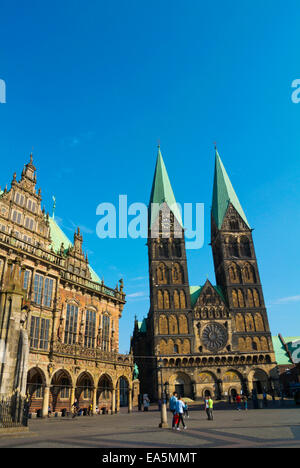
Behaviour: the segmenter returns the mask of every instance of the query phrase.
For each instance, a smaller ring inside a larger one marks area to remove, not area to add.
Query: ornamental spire
[[[222,162],[215,143],[215,161],[214,182],[213,191],[212,214],[218,229],[221,229],[223,222],[229,203],[231,203],[244,221],[251,230],[245,214],[234,189],[232,185],[228,175]]]
[[[152,226],[156,219],[159,212],[159,206],[165,202],[173,213],[177,220],[180,224],[182,226],[181,214],[177,205],[175,198],[164,162],[161,152],[160,148],[160,144],[158,144],[158,149],[156,165],[152,187],[149,204],[150,220],[150,226]],[[154,204],[154,206],[150,205]]]

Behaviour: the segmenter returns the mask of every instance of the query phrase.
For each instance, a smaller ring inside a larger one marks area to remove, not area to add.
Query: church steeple
[[[222,228],[223,221],[230,202],[249,228],[251,229],[245,214],[223,164],[219,155],[217,148],[215,148],[215,161],[214,182],[213,191],[212,214],[213,218],[218,229]]]
[[[150,199],[149,204],[149,222],[150,228],[157,218],[159,211],[159,206],[165,202],[173,213],[180,225],[182,225],[181,215],[177,205],[163,158],[159,146],[158,151],[156,165],[152,187]]]

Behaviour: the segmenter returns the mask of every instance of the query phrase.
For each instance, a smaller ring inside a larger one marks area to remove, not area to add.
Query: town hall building
[[[119,354],[119,323],[125,303],[125,296],[121,278],[114,289],[105,285],[92,268],[83,249],[83,238],[79,228],[74,233],[73,242],[69,240],[56,222],[54,215],[50,217],[41,206],[42,198],[40,189],[36,190],[36,171],[31,153],[29,161],[24,167],[19,181],[14,173],[10,188],[5,188],[0,194],[0,398],[9,398],[17,392],[28,400],[31,415],[48,416],[48,410],[59,415],[69,412],[76,398],[81,409],[88,409],[92,405],[93,411],[116,413],[123,404],[130,411],[138,393],[138,381],[133,379],[134,369],[133,356]]]

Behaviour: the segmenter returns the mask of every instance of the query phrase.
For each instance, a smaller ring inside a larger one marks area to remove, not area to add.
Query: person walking
[[[175,420],[176,408],[177,396],[177,392],[174,392],[171,398],[170,399],[169,404],[169,408],[172,414],[173,414],[172,423],[172,429],[175,429]]]
[[[79,403],[77,399],[76,399],[72,405],[73,409],[73,414],[72,418],[75,418],[77,414],[78,416],[79,412]]]
[[[91,403],[88,408],[88,414],[89,416],[93,416],[93,406]]]
[[[148,411],[150,404],[150,400],[148,396],[148,394],[144,394],[143,402],[144,410],[144,411]]]
[[[180,396],[179,396],[177,401],[176,404],[176,413],[179,417],[176,428],[179,432],[180,430],[179,426],[180,424],[182,421],[183,429],[187,429],[187,427],[183,419],[184,409],[185,404],[182,400]]]
[[[207,416],[207,419],[209,419],[209,410],[208,399],[210,398],[206,397],[204,401],[204,408],[206,412]]]
[[[162,402],[160,398],[158,401],[158,411],[161,411]]]
[[[237,410],[241,410],[241,397],[238,393],[236,396]]]
[[[246,395],[244,394],[242,398],[242,399],[244,406],[244,410],[247,410],[248,408],[248,399]]]
[[[208,402],[208,420],[213,420],[213,401],[211,397],[209,397]]]
[[[189,417],[188,410],[188,406],[186,401],[185,403],[184,408],[184,417],[190,418]]]

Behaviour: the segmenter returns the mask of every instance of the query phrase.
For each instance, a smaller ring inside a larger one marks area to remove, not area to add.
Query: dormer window
[[[21,222],[22,214],[19,212],[14,210],[13,213],[12,217],[12,221],[17,223],[20,224],[21,224]]]
[[[25,205],[24,204],[24,199],[25,201],[24,195],[19,194],[21,193],[16,192],[15,197],[15,203],[21,206]]]
[[[25,226],[27,229],[34,230],[35,228],[35,224],[33,219],[28,217],[27,216],[25,222]]]
[[[36,203],[29,199],[27,205],[28,210],[32,211],[33,212],[37,211],[36,210]]]

